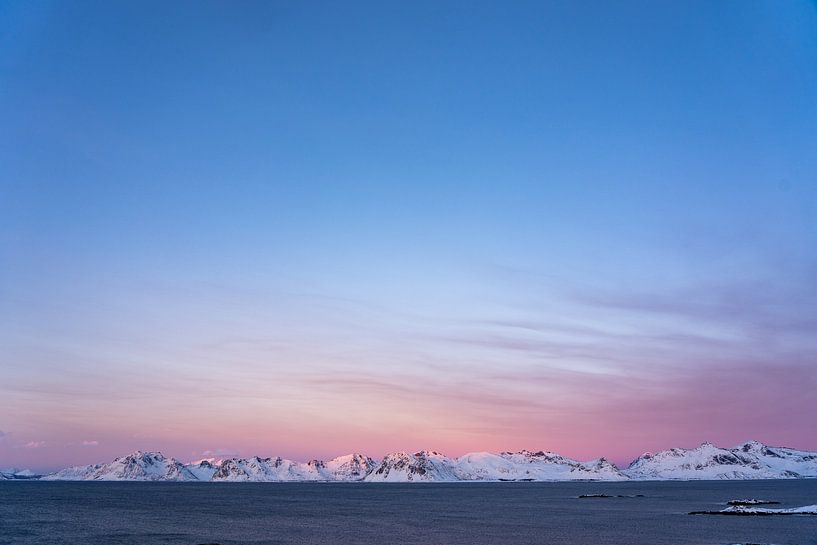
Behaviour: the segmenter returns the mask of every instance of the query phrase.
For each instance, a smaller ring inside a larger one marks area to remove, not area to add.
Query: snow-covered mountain
[[[285,481],[316,480],[303,469],[303,464],[280,458],[260,458],[256,456],[249,459],[237,458],[228,459],[223,461],[213,475],[211,481],[229,481],[233,482],[248,481]]]
[[[236,482],[345,481],[361,480],[378,465],[370,458],[360,454],[352,454],[336,458],[327,462],[316,460],[304,463],[279,458],[231,458],[223,460],[204,460],[186,465],[173,458],[166,458],[161,453],[138,451],[105,464],[71,467],[43,477],[44,480],[110,480],[133,481],[209,481]]]
[[[817,453],[803,451],[782,447],[770,447],[756,441],[750,441],[736,447],[727,449],[718,447],[710,443],[705,443],[694,449],[675,448],[653,454],[645,453],[632,462],[623,473],[633,480],[663,480],[678,479],[682,480],[703,479],[715,480],[726,479],[771,479],[817,477]]]
[[[174,458],[165,458],[161,453],[137,451],[129,455],[117,458],[112,463],[71,467],[41,478],[45,480],[94,480],[117,481],[194,481],[199,479],[183,464]]]
[[[615,465],[603,458],[588,462],[581,462],[550,452],[532,452],[524,450],[516,453],[506,452],[496,454],[485,452],[469,453],[456,460],[454,471],[459,480],[521,480],[544,481],[582,480],[607,480],[614,481],[627,479]]]
[[[14,468],[0,470],[0,480],[29,480],[36,479],[40,478],[40,475],[36,474],[30,470],[21,470]]]
[[[586,462],[570,459],[551,452],[534,452],[528,451],[495,453],[481,452],[470,453],[457,458],[451,458],[434,451],[423,451],[412,454],[401,452],[386,455],[381,463],[361,454],[351,454],[328,461],[313,460],[305,463],[279,458],[232,458],[221,460],[204,460],[186,465],[155,452],[137,452],[117,459],[110,463],[69,468],[41,478],[45,480],[114,480],[254,482],[332,481],[407,482],[492,481],[547,481],[588,480],[599,481],[650,480],[817,478],[817,453],[782,447],[770,447],[754,440],[733,448],[723,448],[707,443],[693,449],[676,448],[652,454],[647,453],[634,460],[626,470],[620,470],[604,458]],[[8,473],[0,473],[0,481],[13,477]]]
[[[375,468],[375,462],[370,458],[357,453],[339,457],[329,461],[312,460],[306,463],[302,463],[280,458],[264,458],[254,457],[249,459],[233,458],[221,461],[217,466],[210,465],[206,470],[199,466],[190,468],[192,472],[204,480],[223,481],[261,481],[278,482],[301,481],[350,481],[361,480]]]
[[[186,465],[187,469],[193,474],[197,481],[210,481],[218,470],[222,461],[217,462],[213,459],[205,459]]]
[[[219,481],[261,481],[278,482],[301,481],[346,481],[361,480],[374,468],[374,462],[369,458],[359,454],[350,454],[326,462],[318,460],[312,460],[306,463],[302,463],[280,458],[263,458],[255,457],[247,459],[239,458],[233,458],[222,461],[213,471],[208,480]],[[194,474],[202,476],[208,475],[200,468],[191,468]]]
[[[744,454],[756,457],[759,463],[771,468],[780,476],[801,477],[817,477],[817,452],[804,451],[785,447],[770,447],[756,441],[749,441],[735,448]]]
[[[444,455],[434,451],[421,451],[414,454],[408,454],[404,452],[400,452],[387,455],[375,470],[366,477],[365,481],[376,482],[408,482],[455,481],[460,480],[454,472],[455,460],[449,458]]]
[[[349,481],[362,480],[378,467],[378,463],[370,457],[357,453],[347,455],[338,457],[325,463],[324,469],[337,480],[342,481]]]

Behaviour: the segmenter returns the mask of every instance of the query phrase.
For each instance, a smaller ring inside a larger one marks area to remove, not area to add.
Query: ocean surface
[[[0,544],[144,545],[217,543],[222,545],[267,544],[418,544],[677,545],[719,545],[745,543],[789,545],[817,545],[817,517],[800,516],[750,517],[688,515],[688,511],[721,509],[729,499],[753,497],[781,501],[781,507],[817,504],[817,479],[800,481],[569,483],[452,483],[421,484],[347,483],[210,483],[0,482]],[[645,497],[577,498],[582,494],[596,493]]]

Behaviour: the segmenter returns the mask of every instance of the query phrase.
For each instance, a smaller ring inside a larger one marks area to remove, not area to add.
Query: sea
[[[418,483],[414,484],[366,483],[219,483],[0,481],[0,544],[141,545],[162,544],[185,545],[209,544],[232,545],[310,544],[353,545],[405,544],[420,545],[528,544],[557,545],[707,545],[746,544],[817,545],[817,516],[731,516],[689,515],[690,511],[719,510],[731,499],[757,498],[779,501],[781,508],[817,504],[817,480],[652,482],[599,483],[587,482]],[[579,498],[587,494],[602,494],[614,497]]]

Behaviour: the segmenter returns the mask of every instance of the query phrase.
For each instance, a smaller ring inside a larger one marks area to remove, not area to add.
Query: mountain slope
[[[733,449],[755,457],[759,463],[769,468],[777,474],[795,477],[817,477],[817,452],[804,451],[785,447],[770,447],[756,441],[749,441]]]
[[[39,479],[41,475],[36,474],[30,470],[21,470],[14,468],[11,468],[0,470],[0,480],[34,480]]]
[[[400,452],[387,455],[376,469],[366,477],[365,481],[374,482],[427,482],[454,481],[461,480],[454,474],[454,460],[434,451],[421,451],[414,454],[408,454],[404,452]]]
[[[205,460],[187,465],[159,453],[138,451],[109,463],[68,468],[41,478],[48,480],[206,481],[227,482],[359,481],[382,482],[519,481],[550,481],[583,480],[603,481],[638,480],[748,479],[817,478],[817,453],[782,447],[770,447],[754,440],[732,448],[723,448],[707,443],[693,449],[674,448],[653,454],[647,452],[632,462],[627,469],[621,470],[603,458],[587,462],[577,461],[551,452],[529,451],[495,453],[473,452],[454,459],[433,451],[422,451],[412,454],[401,452],[389,454],[379,464],[371,458],[357,453],[339,457],[328,461],[313,460],[305,463],[279,458],[233,458],[222,460]],[[30,474],[0,473],[0,480],[37,477]]]
[[[350,481],[361,480],[373,470],[376,464],[371,458],[358,454],[349,454],[326,462],[319,460],[312,460],[306,463],[296,462],[280,458],[264,458],[254,457],[249,459],[235,458],[224,460],[215,467],[208,463],[208,469],[200,466],[188,467],[195,474],[205,478],[209,473],[209,478],[201,480],[226,481],[258,481],[279,482],[302,481]]]
[[[379,466],[376,461],[369,457],[358,453],[354,453],[347,455],[338,457],[325,463],[325,471],[332,475],[332,480],[345,481],[349,481],[362,480]]]
[[[781,447],[770,447],[756,441],[750,441],[731,449],[721,448],[709,443],[705,443],[693,449],[674,448],[653,454],[646,453],[634,460],[623,473],[632,479],[641,480],[667,480],[678,479],[682,480],[705,479],[715,480],[732,479],[771,479],[817,477],[817,453],[802,451]]]
[[[548,452],[521,451],[516,453],[506,452],[495,454],[485,452],[469,453],[456,460],[454,472],[460,480],[489,480],[493,481],[514,480],[552,481],[575,480],[625,480],[626,478],[613,464],[604,459],[588,462],[581,462]]]
[[[125,481],[194,481],[198,478],[178,461],[172,458],[165,458],[161,453],[137,451],[129,455],[118,458],[108,464],[100,464],[68,468],[51,475],[44,476],[42,480],[102,480]]]

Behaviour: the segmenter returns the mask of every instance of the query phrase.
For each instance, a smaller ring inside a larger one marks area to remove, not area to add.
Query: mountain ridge
[[[584,481],[754,479],[817,478],[817,453],[785,447],[772,447],[756,441],[749,441],[732,448],[722,448],[706,442],[692,449],[674,448],[639,456],[623,469],[603,458],[587,461],[574,460],[549,451],[472,452],[453,459],[436,451],[398,452],[388,454],[380,461],[359,453],[340,456],[328,461],[316,460],[298,462],[278,457],[236,457],[185,464],[161,453],[139,451],[120,457],[109,463],[70,467],[41,477],[42,480],[164,481],[253,482],[356,482],[555,481],[580,480]]]

